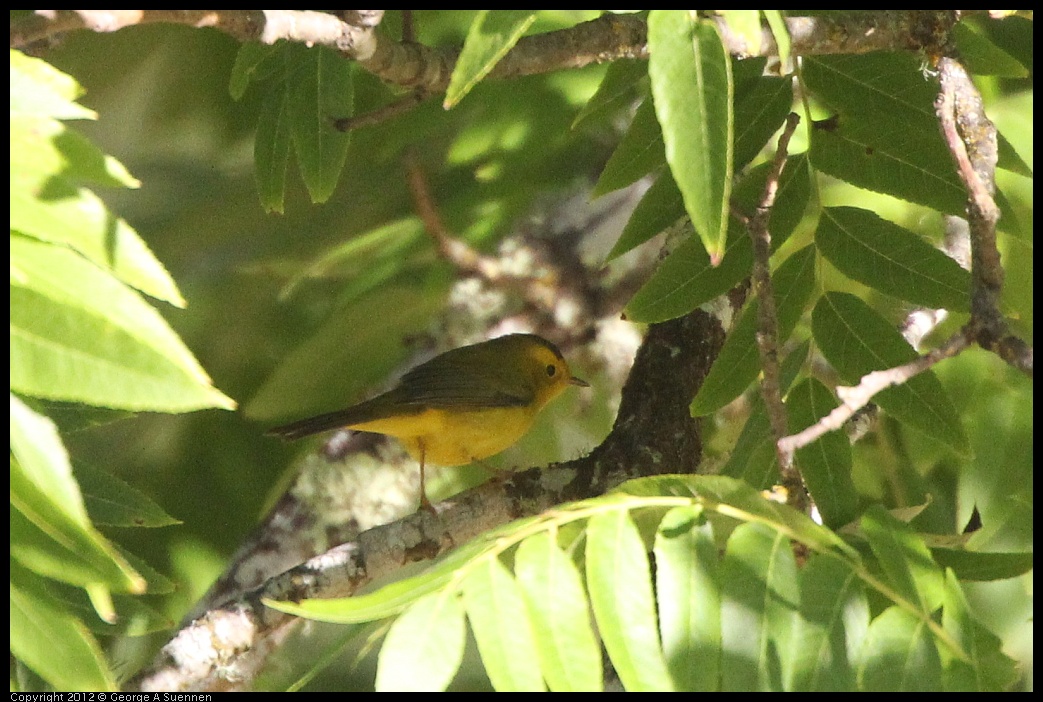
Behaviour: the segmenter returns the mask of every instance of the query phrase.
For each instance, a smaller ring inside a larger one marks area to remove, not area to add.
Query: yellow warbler
[[[518,441],[530,428],[538,412],[570,385],[588,387],[588,383],[574,376],[560,352],[551,342],[533,334],[514,334],[448,351],[416,367],[404,375],[397,387],[373,398],[341,410],[313,417],[272,429],[268,433],[292,440],[338,427],[387,435],[397,438],[420,465],[422,503],[429,506],[424,489],[424,468],[427,463],[440,466],[458,466],[481,460],[499,453]]]

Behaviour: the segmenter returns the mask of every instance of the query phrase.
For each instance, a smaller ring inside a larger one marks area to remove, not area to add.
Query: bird
[[[337,428],[388,435],[399,440],[420,467],[420,497],[422,506],[433,511],[425,491],[425,465],[449,467],[469,464],[496,455],[517,442],[530,429],[539,411],[570,386],[589,387],[589,383],[575,376],[556,345],[538,335],[520,333],[503,336],[445,352],[408,371],[393,389],[352,406],[270,429],[267,433],[290,441]]]

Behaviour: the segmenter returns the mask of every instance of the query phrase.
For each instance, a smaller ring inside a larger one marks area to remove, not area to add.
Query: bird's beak
[[[570,378],[569,383],[572,385],[580,387],[590,387],[590,384],[586,381],[580,378],[574,376]]]

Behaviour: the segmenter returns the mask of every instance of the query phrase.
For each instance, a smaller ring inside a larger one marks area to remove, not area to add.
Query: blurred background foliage
[[[48,60],[77,78],[88,91],[82,102],[101,114],[98,122],[76,124],[104,150],[117,156],[143,183],[139,190],[102,192],[108,204],[136,227],[177,280],[189,305],[186,311],[160,309],[224,392],[246,405],[279,364],[337,308],[362,304],[351,331],[387,348],[352,348],[350,355],[366,359],[344,368],[344,357],[314,358],[316,387],[328,386],[339,375],[367,374],[367,360],[389,366],[405,357],[402,338],[424,332],[455,274],[438,256],[413,213],[401,157],[407,147],[414,149],[429,175],[440,209],[452,232],[487,250],[531,210],[534,200],[582,186],[609,154],[615,126],[607,122],[573,135],[568,123],[596,88],[604,67],[488,84],[488,92],[447,112],[433,99],[403,118],[356,132],[338,190],[326,205],[311,205],[298,177],[291,168],[285,215],[266,215],[259,205],[253,170],[253,138],[260,96],[249,90],[242,103],[230,99],[227,80],[240,45],[220,32],[145,26],[105,36],[76,33],[49,52]],[[264,426],[235,413],[209,412],[183,416],[147,415],[96,430],[72,449],[154,486],[149,491],[179,501],[165,506],[188,523],[198,520],[197,547],[225,555],[241,540],[250,518],[236,530],[209,528],[215,504],[223,515],[256,515],[295,447],[259,436]],[[419,12],[420,40],[437,44],[462,42],[471,13]],[[387,101],[388,91],[362,72],[356,84],[356,110],[363,113]],[[325,252],[337,252],[337,259],[324,266],[312,265]],[[198,501],[200,493],[214,497],[212,504]],[[109,453],[114,444],[123,447],[118,458]]]

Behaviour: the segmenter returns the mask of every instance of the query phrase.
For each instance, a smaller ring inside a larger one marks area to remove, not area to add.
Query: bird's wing
[[[473,362],[461,361],[451,358],[436,358],[416,368],[404,375],[396,391],[405,403],[439,407],[475,408],[525,406],[533,401],[535,393],[522,382],[513,382],[504,377],[503,368],[498,365],[491,367],[480,366],[476,368]]]

